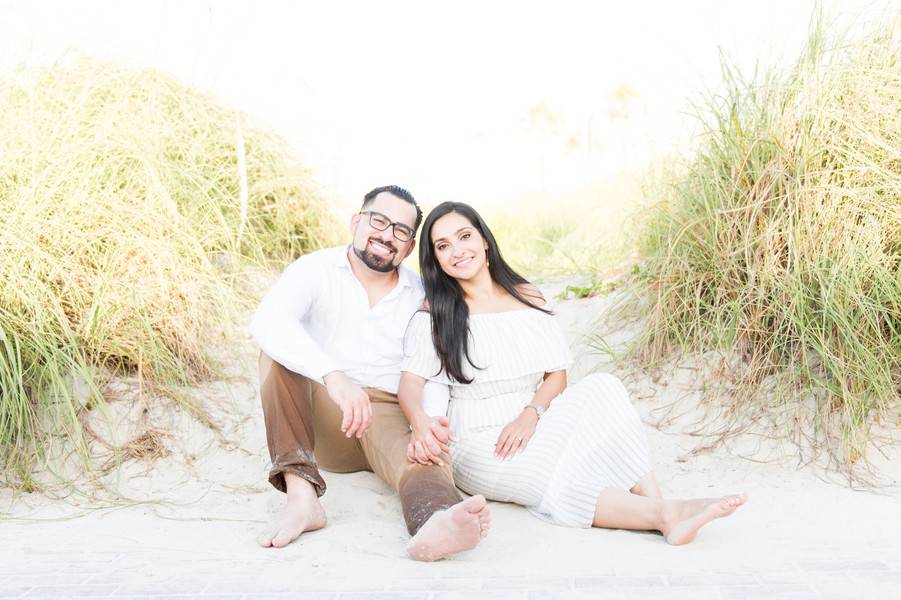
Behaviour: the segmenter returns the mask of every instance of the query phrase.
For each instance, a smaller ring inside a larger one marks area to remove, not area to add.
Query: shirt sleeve
[[[321,382],[324,375],[339,369],[340,365],[329,354],[308,332],[303,321],[322,292],[323,266],[316,256],[304,255],[289,266],[276,283],[264,297],[252,320],[250,327],[251,333],[263,352],[285,368]]]
[[[431,320],[428,313],[420,311],[414,314],[408,325],[404,341],[404,358],[400,371],[406,371],[435,382],[446,384],[450,383],[442,370],[440,360],[435,351],[431,334]]]
[[[548,320],[550,324],[550,330],[546,338],[546,353],[547,363],[545,368],[545,372],[552,372],[564,370],[568,370],[573,365],[573,356],[563,330],[555,316]]]

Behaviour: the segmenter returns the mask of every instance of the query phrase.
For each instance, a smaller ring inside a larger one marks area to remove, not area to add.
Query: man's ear
[[[416,246],[416,242],[415,237],[411,242],[409,247],[404,257],[404,259],[410,255],[415,248]]]
[[[357,226],[359,222],[362,217],[363,216],[358,213],[351,216],[349,223],[349,229],[352,235],[354,234]]]

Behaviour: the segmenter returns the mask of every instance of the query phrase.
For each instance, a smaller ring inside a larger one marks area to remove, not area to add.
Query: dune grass
[[[177,396],[179,388],[209,377],[217,370],[208,348],[231,339],[234,323],[253,295],[241,272],[274,259],[280,263],[334,240],[334,225],[308,174],[278,136],[254,127],[247,118],[159,72],[125,68],[80,57],[68,57],[49,67],[23,68],[0,77],[0,102],[4,117],[0,125],[0,459],[6,483],[25,490],[34,486],[34,469],[44,464],[49,447],[60,440],[87,458],[88,449],[80,418],[83,412],[104,402],[105,384],[117,375],[135,376],[141,385]]]
[[[696,108],[704,133],[693,155],[663,178],[657,203],[644,230],[638,292],[643,301],[632,305],[646,320],[646,328],[634,351],[645,361],[656,364],[685,352],[719,351],[739,355],[743,364],[734,381],[720,383],[730,389],[729,411],[722,412],[733,431],[769,414],[783,435],[810,437],[843,467],[852,467],[865,455],[873,423],[898,427],[901,388],[901,44],[896,14],[853,39],[832,33],[820,13],[812,21],[808,44],[791,70],[760,69],[747,79],[723,60],[724,92],[706,98]]]
[[[901,85],[901,44],[896,14],[853,39],[828,33],[824,17],[814,16],[807,47],[791,70],[762,69],[745,79],[724,60],[725,91],[696,106],[704,137],[693,155],[663,178],[659,200],[644,230],[638,292],[645,301],[631,305],[646,316],[646,328],[635,350],[643,360],[655,364],[685,352],[717,351],[740,354],[743,362],[734,382],[721,382],[731,390],[727,419],[736,430],[763,414],[775,416],[781,434],[809,437],[844,467],[851,467],[865,455],[873,423],[898,427],[901,390]]]

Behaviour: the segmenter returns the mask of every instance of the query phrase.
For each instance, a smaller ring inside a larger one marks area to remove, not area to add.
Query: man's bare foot
[[[672,525],[666,527],[664,533],[666,541],[672,545],[681,545],[689,543],[694,540],[700,528],[715,519],[729,516],[748,500],[746,494],[724,496],[718,499],[708,499],[685,501],[681,503],[679,515],[671,520]]]
[[[301,480],[296,486],[289,483],[286,505],[280,514],[261,534],[257,540],[261,546],[281,548],[289,544],[303,533],[320,529],[326,525],[326,516],[313,487],[305,481]]]
[[[439,560],[460,552],[474,548],[487,535],[490,528],[490,513],[485,498],[479,494],[460,502],[445,510],[434,513],[419,530],[407,546],[408,555],[415,560],[426,561]]]

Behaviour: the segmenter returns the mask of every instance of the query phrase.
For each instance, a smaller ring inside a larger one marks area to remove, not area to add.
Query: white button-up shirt
[[[302,256],[290,265],[263,299],[251,323],[251,333],[264,353],[286,368],[322,383],[323,376],[333,371],[341,371],[362,387],[373,387],[397,394],[403,353],[404,334],[411,317],[421,306],[424,296],[421,279],[406,267],[399,266],[397,286],[371,308],[366,291],[351,269],[347,245],[321,250]],[[425,409],[430,415],[446,414],[448,388],[429,382],[425,391]]]

